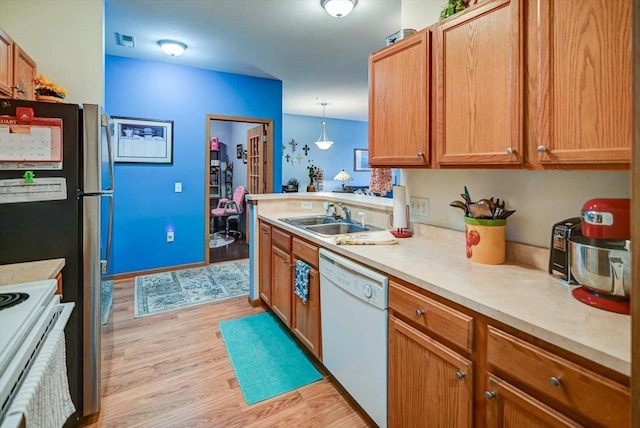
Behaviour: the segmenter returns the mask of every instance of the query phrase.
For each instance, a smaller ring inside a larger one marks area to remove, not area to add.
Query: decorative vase
[[[58,97],[45,95],[36,95],[36,100],[39,101],[49,102],[56,103],[62,103],[63,99]]]
[[[309,184],[307,187],[307,192],[315,192],[316,190],[316,186],[315,188],[314,184]]]

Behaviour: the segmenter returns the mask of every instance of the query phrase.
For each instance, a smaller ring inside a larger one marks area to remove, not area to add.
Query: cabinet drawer
[[[273,245],[289,253],[291,252],[291,235],[288,233],[278,229],[272,227],[272,245]]]
[[[305,242],[295,237],[294,237],[292,241],[292,252],[295,257],[307,263],[317,269],[318,267],[318,247]]]
[[[515,380],[593,421],[600,425],[622,427],[630,426],[630,394],[628,388],[550,352],[489,326],[487,358],[488,364],[501,374]]]
[[[472,350],[473,330],[473,318],[446,306],[430,298],[413,291],[390,280],[389,295],[389,305],[392,310],[410,320],[416,325],[429,331],[469,352]]]

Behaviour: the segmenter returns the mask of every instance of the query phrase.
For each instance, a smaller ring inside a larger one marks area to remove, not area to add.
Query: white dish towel
[[[47,428],[63,426],[68,417],[76,410],[70,396],[67,374],[64,330],[54,328],[48,336],[9,410],[8,416],[24,415],[26,427],[33,428],[45,427]]]

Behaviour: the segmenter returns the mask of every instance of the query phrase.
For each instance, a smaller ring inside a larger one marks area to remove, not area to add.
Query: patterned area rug
[[[135,303],[134,316],[137,318],[202,304],[213,302],[248,294],[249,286],[249,259],[244,260],[211,264],[205,267],[186,269],[140,276],[135,278]]]

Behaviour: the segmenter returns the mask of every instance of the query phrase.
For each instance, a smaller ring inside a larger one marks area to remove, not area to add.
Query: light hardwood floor
[[[103,391],[101,412],[81,422],[83,427],[294,427],[374,427],[324,370],[325,378],[319,381],[282,395],[250,406],[244,400],[235,378],[218,326],[219,321],[262,312],[264,308],[253,308],[248,304],[246,296],[137,319],[133,317],[133,280],[122,280],[115,283],[114,302],[109,323],[103,327],[102,350]]]

